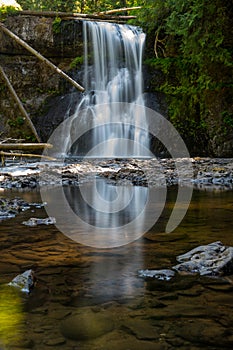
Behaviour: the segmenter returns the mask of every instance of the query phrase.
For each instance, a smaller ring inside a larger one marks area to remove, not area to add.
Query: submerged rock
[[[24,224],[24,225],[33,227],[39,225],[43,224],[48,225],[54,224],[56,223],[56,219],[53,217],[49,217],[44,219],[38,218],[31,218],[28,220],[21,223]]]
[[[0,210],[0,221],[5,219],[14,218],[16,216],[16,212],[11,210]]]
[[[155,279],[168,281],[173,277],[175,276],[175,272],[169,269],[155,270],[151,270],[145,269],[147,270],[140,270],[138,271],[139,277],[150,278],[155,278]]]
[[[225,246],[219,241],[213,243],[195,248],[185,254],[178,256],[177,261],[181,263],[172,268],[181,273],[187,273],[192,274],[197,273],[203,276],[214,276],[229,275],[233,273],[233,247]]]
[[[114,322],[109,316],[104,313],[98,312],[96,313],[90,310],[86,309],[84,313],[80,313],[69,317],[63,321],[62,320],[61,327],[61,333],[67,338],[74,340],[87,340],[96,338],[110,332],[114,329]]]
[[[30,293],[34,286],[36,280],[35,276],[34,271],[30,269],[31,270],[26,270],[25,272],[21,274],[16,276],[8,285],[11,286],[18,288],[23,292]]]
[[[0,220],[12,218],[19,214],[19,213],[27,210],[33,208],[42,208],[47,203],[29,203],[20,198],[6,199],[8,198],[0,198]]]

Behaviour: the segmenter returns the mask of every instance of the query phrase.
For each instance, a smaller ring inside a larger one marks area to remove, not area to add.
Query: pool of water
[[[186,215],[182,222],[176,230],[168,234],[164,233],[165,226],[173,207],[177,192],[177,188],[169,188],[167,195],[166,206],[157,222],[146,234],[129,244],[110,249],[99,249],[83,245],[72,240],[57,229],[55,225],[31,227],[23,226],[22,222],[32,217],[48,217],[44,209],[31,209],[21,213],[15,218],[2,221],[0,227],[0,349],[32,349],[129,350],[200,349],[233,349],[233,281],[231,277],[219,279],[195,276],[177,276],[170,281],[144,280],[138,277],[137,270],[150,268],[155,269],[170,268],[176,264],[176,256],[184,253],[197,246],[220,240],[226,245],[233,245],[233,191],[206,191],[194,190],[192,200]],[[13,278],[31,267],[37,276],[37,284],[30,295],[17,293],[5,285]],[[41,202],[40,193],[36,191],[27,192],[7,191],[0,193],[4,197],[20,197],[30,202]],[[66,195],[76,198],[73,207],[74,211],[81,206],[77,203],[78,189],[67,188]]]

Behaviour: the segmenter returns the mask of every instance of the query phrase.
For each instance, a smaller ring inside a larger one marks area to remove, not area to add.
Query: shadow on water
[[[227,245],[233,245],[232,227],[233,223],[233,200],[232,191],[194,191],[191,204],[184,220],[176,230],[169,234],[163,232],[176,198],[177,188],[168,189],[166,206],[156,224],[142,237],[129,244],[112,249],[97,249],[82,245],[73,241],[60,232],[54,225],[48,226],[26,227],[21,222],[31,217],[47,217],[45,209],[31,209],[21,213],[13,219],[2,221],[0,225],[0,281],[1,285],[0,324],[0,336],[7,349],[25,348],[46,349],[117,349],[201,349],[229,349],[233,346],[232,329],[233,316],[231,295],[233,288],[230,275],[228,279],[214,279],[196,276],[177,276],[170,281],[142,280],[137,275],[137,270],[151,268],[155,269],[170,268],[175,264],[176,256],[200,245],[220,240]],[[64,187],[66,195],[74,212],[80,212],[84,219],[107,227],[114,217],[112,212],[110,218],[95,211],[80,200],[80,188]],[[38,281],[30,296],[18,294],[14,301],[8,301],[12,294],[1,288],[14,277],[29,268],[34,268]],[[140,193],[141,199],[137,208],[128,206],[125,210],[118,213],[118,224],[125,223],[141,210],[146,193],[146,189],[135,187],[134,196]],[[21,197],[30,202],[40,201],[39,192],[16,192],[7,190],[1,193],[3,197]],[[111,203],[116,199],[116,188],[111,185],[99,185],[97,192]],[[12,340],[10,331],[4,328],[15,308],[18,318],[11,324],[21,337]],[[91,198],[92,191],[90,186],[90,192],[85,194]],[[19,300],[18,309],[16,300]]]

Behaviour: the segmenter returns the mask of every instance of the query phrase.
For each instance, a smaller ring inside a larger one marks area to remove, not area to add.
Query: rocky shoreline
[[[64,185],[72,185],[76,186],[85,181],[90,181],[97,177],[105,178],[110,183],[116,185],[132,185],[156,187],[178,185],[193,186],[200,189],[211,189],[228,190],[233,188],[233,158],[203,158],[198,157],[186,159],[184,158],[175,159],[159,159],[155,158],[151,159],[105,159],[89,160],[85,159],[76,161],[56,162],[33,162],[10,163],[8,166],[0,168],[0,189],[20,189],[29,190],[43,186]]]

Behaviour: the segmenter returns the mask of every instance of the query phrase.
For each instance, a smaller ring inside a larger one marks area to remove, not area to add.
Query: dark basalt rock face
[[[44,17],[40,15],[36,16],[24,15],[18,16],[10,16],[4,21],[5,26],[22,39],[24,40],[36,50],[47,57],[70,57],[74,57],[81,53],[82,55],[82,22],[78,20],[70,20],[62,21],[56,29],[53,24],[54,22],[54,17]],[[0,36],[0,52],[5,54],[18,55],[31,55],[28,51],[11,39],[1,31]]]
[[[0,63],[9,79],[16,92],[30,116],[41,138],[46,141],[54,129],[64,118],[65,114],[62,109],[53,117],[51,123],[46,120],[48,110],[59,102],[57,96],[62,100],[63,95],[69,92],[72,86],[68,83],[46,65],[2,31],[0,31]],[[59,25],[54,26],[54,18],[39,16],[20,15],[18,16],[10,16],[5,20],[4,25],[19,37],[61,69],[73,77],[73,68],[71,68],[71,64],[76,57],[83,55],[82,22],[77,20],[71,20],[61,21]],[[23,118],[19,117],[18,107],[12,99],[3,81],[0,76],[0,116],[1,138],[10,137],[19,139],[31,137],[31,132]],[[74,77],[81,83],[81,77]],[[76,69],[81,72],[81,65]],[[61,109],[62,103],[58,105]]]

